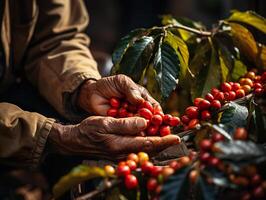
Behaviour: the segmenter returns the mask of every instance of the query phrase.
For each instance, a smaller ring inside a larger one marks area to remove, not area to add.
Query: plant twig
[[[165,26],[166,29],[170,28],[174,28],[181,29],[194,33],[202,36],[206,36],[208,37],[212,35],[212,33],[208,31],[204,31],[196,29],[189,27],[179,24],[180,25],[169,25]]]

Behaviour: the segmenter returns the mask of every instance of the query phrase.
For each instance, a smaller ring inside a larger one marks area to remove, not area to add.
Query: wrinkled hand
[[[107,110],[110,108],[109,101],[110,97],[124,98],[134,105],[139,105],[145,100],[150,102],[157,109],[161,110],[159,103],[151,97],[147,90],[143,87],[134,83],[130,78],[124,75],[117,75],[104,78],[97,81],[90,80],[85,82],[82,86],[80,90],[80,94],[78,98],[78,103],[81,108],[93,114],[98,115],[106,116]]]
[[[163,137],[147,137],[139,136],[141,131],[142,131],[146,128],[147,124],[145,119],[138,117],[116,119],[111,117],[89,117],[77,125],[62,125],[55,123],[51,131],[48,140],[51,147],[61,154],[72,155],[81,155],[90,157],[105,158],[111,160],[124,159],[128,153],[144,151],[148,153],[154,154],[174,144],[180,143],[180,138],[175,135],[170,135]]]

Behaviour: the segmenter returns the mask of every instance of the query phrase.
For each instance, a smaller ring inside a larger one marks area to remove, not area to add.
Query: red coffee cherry
[[[237,140],[246,140],[248,138],[248,134],[245,128],[242,128],[240,127],[236,129],[234,133],[234,139]]]
[[[214,110],[219,110],[221,108],[221,104],[219,100],[215,100],[211,102],[211,108],[216,109]]]
[[[209,139],[203,139],[200,143],[200,148],[205,151],[207,151],[211,150],[212,146],[212,141]]]
[[[187,115],[183,115],[181,118],[182,123],[187,124],[188,124],[190,120],[188,116]]]
[[[251,79],[247,78],[241,78],[239,82],[241,86],[242,85],[250,85],[248,86],[253,87],[253,81]]]
[[[266,82],[266,72],[264,72],[261,76],[260,80],[262,84],[265,84]]]
[[[137,164],[139,161],[138,155],[134,153],[130,153],[127,158],[127,160],[132,160],[136,162]]]
[[[224,140],[225,138],[222,134],[218,133],[214,133],[213,135],[212,133],[212,140],[214,143],[219,142]]]
[[[260,184],[262,180],[260,175],[259,174],[255,174],[251,179],[251,183],[253,187],[254,186]]]
[[[138,113],[139,113],[140,116],[146,119],[152,120],[151,119],[153,115],[151,111],[146,108],[141,108]]]
[[[122,165],[118,165],[117,170],[117,175],[121,177],[123,177],[130,174],[131,172],[130,168],[128,167],[130,166],[124,165],[120,164]]]
[[[220,161],[219,159],[215,157],[210,157],[212,158],[209,158],[208,164],[214,167],[217,167],[219,165]]]
[[[118,98],[112,97],[109,101],[109,102],[111,106],[111,107],[115,108],[119,108],[120,106],[120,100]]]
[[[228,100],[231,101],[235,100],[236,98],[236,93],[233,91],[229,91],[229,96]]]
[[[160,126],[162,124],[163,120],[163,119],[160,115],[156,114],[157,115],[153,115],[151,119],[151,123],[157,126]]]
[[[169,166],[175,170],[177,170],[181,168],[182,167],[180,163],[178,161],[174,160],[175,161],[171,161],[169,165]]]
[[[210,102],[212,102],[214,99],[213,95],[211,93],[207,93],[205,96],[205,99],[209,101]]]
[[[157,179],[153,178],[149,178],[149,180],[147,182],[147,190],[149,191],[153,191],[157,188],[158,184]]]
[[[215,100],[219,100],[219,101],[223,102],[225,98],[224,97],[224,93],[223,92],[219,92],[215,95],[214,96]]]
[[[220,92],[217,88],[212,88],[211,90],[211,94],[215,97],[216,94]]]
[[[197,119],[194,119],[190,120],[190,121],[188,125],[188,129],[192,129],[197,128],[195,127],[199,124],[199,120]]]
[[[221,90],[224,92],[228,92],[232,90],[232,87],[229,83],[225,82],[221,84]]]
[[[265,193],[262,187],[260,186],[258,187],[256,187],[253,191],[253,196],[258,199],[263,198],[265,195]]]
[[[204,152],[200,154],[200,160],[205,163],[208,162],[211,157],[210,153],[208,152]]]
[[[147,101],[145,101],[141,104],[140,108],[145,108],[152,112],[153,114],[154,110],[154,109],[151,103]]]
[[[256,89],[257,88],[262,88],[262,84],[260,83],[254,83],[254,86],[252,86]]]
[[[191,119],[195,119],[198,118],[199,112],[199,111],[198,107],[194,106],[188,106],[190,107],[186,108],[185,112],[187,116]],[[203,99],[200,103],[200,105],[202,101],[204,101]]]
[[[149,136],[153,136],[157,135],[157,134],[159,130],[159,126],[157,126],[151,125],[153,126],[149,126],[146,131],[147,135]]]
[[[137,176],[135,176],[131,174],[125,176],[125,180],[124,180],[126,188],[129,189],[133,189],[137,187],[138,185],[138,181],[136,177]]]
[[[178,159],[179,164],[180,162],[181,167],[188,166],[186,165],[190,164],[191,161],[189,157],[188,156],[184,156]]]
[[[172,134],[171,133],[170,127],[166,125],[162,125],[159,130],[161,138],[162,137]]]
[[[127,166],[129,166],[130,170],[133,171],[137,168],[137,165],[135,161],[131,160],[127,160],[126,163]]]
[[[169,114],[165,114],[163,117],[163,123],[169,125],[170,119],[173,117]]]
[[[210,120],[211,118],[211,113],[207,110],[205,110],[201,112],[201,120],[206,121]]]
[[[243,89],[245,92],[245,94],[249,94],[251,91],[251,86],[247,85],[244,85],[240,88]]]
[[[118,111],[116,108],[110,108],[107,112],[107,116],[113,117],[117,117]]]
[[[203,98],[195,98],[194,100],[194,104],[197,108],[198,106],[201,100],[202,102]]]
[[[236,91],[241,88],[241,85],[238,83],[233,83],[232,88],[233,91]]]
[[[209,108],[211,104],[208,100],[203,100],[199,103],[199,107],[198,105],[199,110],[205,110],[209,109]]]
[[[151,172],[151,176],[156,177],[162,172],[162,167],[160,166],[154,166]]]
[[[245,91],[242,89],[238,89],[236,92],[236,96],[237,98],[241,98],[245,96]]]
[[[124,108],[120,108],[118,111],[118,117],[123,118],[127,117],[128,115],[128,113],[126,109]]]
[[[170,117],[169,125],[173,127],[176,126],[178,126],[180,123],[180,118],[178,117],[172,117],[171,119]]]
[[[138,112],[137,111],[137,107],[135,105],[129,104],[127,108],[128,111],[134,113]]]
[[[121,105],[122,108],[128,109],[129,105],[130,104],[126,101],[124,102],[122,102]]]
[[[145,174],[151,174],[152,171],[154,166],[153,163],[152,163],[148,161],[144,161],[141,165],[142,172]]]
[[[257,96],[261,96],[264,92],[264,89],[262,88],[257,88],[254,90],[254,94]]]

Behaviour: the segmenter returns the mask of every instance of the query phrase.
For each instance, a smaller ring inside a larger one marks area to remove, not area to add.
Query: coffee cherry
[[[157,135],[159,128],[159,126],[149,126],[146,131],[147,135],[149,136],[153,136]]]
[[[120,161],[118,164],[118,166],[125,166],[126,164],[126,162],[124,161]]]
[[[169,166],[175,170],[177,170],[181,168],[182,167],[180,163],[181,162],[179,162],[175,160],[173,161],[171,161],[169,165]]]
[[[212,158],[209,158],[208,164],[214,167],[217,167],[219,165],[220,161],[219,159],[215,157],[210,157]]]
[[[252,86],[256,89],[257,88],[262,88],[262,84],[260,83],[254,83],[254,86]]]
[[[154,109],[151,103],[147,101],[145,101],[141,104],[140,108],[145,108],[152,112],[153,114],[154,110]]]
[[[129,104],[127,109],[129,112],[136,113],[137,111],[137,107],[135,105]]]
[[[104,170],[107,176],[113,176],[115,174],[115,170],[114,167],[113,167],[110,165],[106,165],[104,168]]]
[[[124,165],[118,165],[117,170],[117,175],[121,177],[123,177],[130,174],[131,172],[130,168],[128,167],[130,166]]]
[[[265,196],[265,193],[262,187],[260,186],[258,187],[256,187],[253,191],[253,196],[256,198],[261,198]]]
[[[158,184],[157,179],[153,178],[149,178],[149,180],[147,182],[147,190],[149,191],[153,191],[157,188]]]
[[[128,113],[126,109],[124,108],[120,108],[118,111],[118,117],[123,118],[127,117]]]
[[[169,125],[169,122],[172,117],[170,114],[165,114],[163,117],[163,123]]]
[[[206,152],[202,153],[200,155],[200,160],[205,163],[208,162],[211,157],[210,153]]]
[[[232,87],[229,83],[225,82],[221,84],[221,90],[224,92],[228,92],[232,90]]]
[[[153,163],[152,163],[148,161],[144,161],[141,165],[142,172],[146,174],[151,174],[152,171],[154,166]]]
[[[210,120],[211,118],[211,113],[207,110],[205,110],[201,112],[201,120],[206,121]]]
[[[241,199],[242,200],[251,200],[251,196],[248,192],[244,192],[246,193],[242,194]]]
[[[144,162],[149,160],[149,157],[147,153],[143,152],[139,152],[138,155],[138,157],[140,165]]]
[[[255,174],[251,179],[251,183],[253,187],[254,186],[257,185],[261,183],[261,176],[259,174]]]
[[[107,112],[107,116],[114,117],[116,117],[118,113],[118,110],[115,108],[110,108]]]
[[[212,88],[211,91],[211,93],[214,97],[217,93],[221,92],[216,88]]]
[[[241,87],[245,92],[245,94],[249,94],[251,90],[251,87],[248,85],[244,85]]]
[[[209,139],[203,139],[200,143],[200,148],[205,151],[207,151],[211,150],[212,146],[212,141]]]
[[[194,106],[188,106],[190,107],[186,108],[185,112],[187,116],[191,119],[195,119],[198,118],[199,112],[199,111],[198,107]],[[200,103],[200,105],[202,101],[204,101],[203,99]]]
[[[199,120],[197,119],[194,119],[190,120],[190,121],[188,125],[188,129],[192,129],[197,128],[195,127],[199,124]]]
[[[179,157],[178,161],[181,165],[181,167],[188,166],[186,165],[190,164],[191,161],[189,157],[188,156],[184,156],[180,158]]]
[[[260,82],[261,82],[261,76],[259,75],[257,75],[254,80],[254,82],[257,82],[255,83]]]
[[[164,180],[165,180],[175,172],[174,169],[173,169],[170,167],[164,167],[162,170],[161,174],[162,174]]]
[[[189,153],[189,156],[190,160],[194,160],[197,156],[199,154],[195,151],[191,150]]]
[[[253,87],[253,81],[251,79],[247,78],[241,78],[239,82],[241,86],[242,85],[243,86],[244,85],[248,85],[252,87]]]
[[[209,108],[211,104],[208,100],[203,100],[199,103],[199,107],[198,105],[199,110],[205,110],[209,109]]]
[[[231,101],[235,100],[236,98],[236,93],[233,91],[229,91],[229,95],[228,100]]]
[[[111,106],[111,107],[115,108],[119,108],[120,106],[120,100],[117,98],[114,97],[110,99],[109,102]]]
[[[125,181],[125,185],[127,189],[133,189],[137,187],[138,185],[138,181],[136,177],[137,176],[135,176],[131,174],[125,176],[125,180],[123,181]]]
[[[261,88],[257,88],[254,90],[254,94],[257,96],[261,96],[264,92],[265,91]]]
[[[138,163],[139,162],[139,158],[137,154],[133,153],[130,153],[127,158],[127,160],[132,160],[136,162],[134,163]]]
[[[170,127],[166,125],[162,125],[159,130],[160,136],[163,137],[171,134],[171,132]]]
[[[151,119],[153,115],[151,111],[146,108],[141,108],[138,113],[139,113],[140,116],[146,119],[152,120]]]
[[[199,102],[203,100],[203,98],[195,98],[194,100],[194,104],[197,108],[199,104]]]
[[[182,123],[187,124],[188,124],[190,120],[188,116],[187,115],[183,115],[181,118]]]
[[[169,125],[173,127],[178,126],[180,123],[180,118],[178,117],[172,117],[171,119],[170,117]]]
[[[207,93],[205,96],[205,99],[209,101],[210,102],[212,102],[214,99],[213,95],[211,93]]]
[[[121,107],[126,109],[127,110],[129,106],[129,103],[126,101],[121,103]]]
[[[212,140],[214,143],[222,141],[224,141],[225,137],[221,134],[219,133],[215,133],[213,134],[212,135]]]
[[[129,166],[130,170],[133,171],[137,168],[137,165],[135,161],[131,160],[127,160],[126,163],[127,166]]]
[[[253,78],[254,80],[256,76],[255,72],[252,71],[248,72],[245,76],[245,77],[253,80]]]
[[[151,119],[151,123],[157,126],[160,126],[162,124],[163,120],[163,119],[160,115],[156,114],[157,115],[153,115]]]
[[[225,98],[224,97],[224,93],[223,92],[219,92],[215,95],[214,96],[215,100],[218,100],[222,102],[222,100],[223,102]]]
[[[192,184],[196,183],[197,179],[198,179],[199,173],[197,170],[191,170],[189,174],[189,179]]]
[[[234,133],[234,139],[237,140],[246,140],[248,138],[248,134],[245,128],[237,128]]]
[[[266,72],[264,72],[261,76],[260,80],[262,84],[265,84],[266,82]]]
[[[221,108],[221,104],[219,100],[215,100],[211,102],[211,108],[216,109],[214,110],[219,110]]]
[[[232,90],[235,91],[236,91],[241,88],[241,85],[238,83],[234,83],[232,86]]]
[[[245,91],[242,89],[238,89],[236,92],[236,96],[237,98],[241,98],[245,96]]]
[[[153,168],[151,172],[151,176],[153,177],[157,177],[162,171],[162,167],[160,166],[153,166]]]

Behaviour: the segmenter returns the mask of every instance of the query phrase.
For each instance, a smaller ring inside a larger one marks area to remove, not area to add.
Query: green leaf
[[[233,21],[238,22],[245,23],[252,26],[256,28],[264,33],[266,33],[266,19],[252,11],[241,12],[233,9],[232,14],[227,20],[229,21]]]
[[[239,80],[239,78],[243,76],[243,75],[247,73],[247,69],[246,65],[244,65],[242,61],[235,59],[234,62],[234,66],[232,72],[230,73],[231,79],[229,80],[235,81]]]
[[[180,68],[180,61],[178,55],[177,55],[175,50],[166,42],[164,42],[161,40],[154,58],[153,62],[154,68],[156,71],[156,79],[159,85],[161,93],[163,98],[167,98],[170,94],[175,88],[177,84]]]
[[[136,82],[138,82],[141,78],[145,68],[147,67],[149,63],[153,53],[154,42],[153,37],[143,36],[142,38],[136,41],[133,45],[128,48],[119,64],[116,66],[116,70],[117,69],[115,73],[118,74],[120,73],[125,74],[129,76]]]
[[[222,76],[222,80],[224,83],[227,79],[229,72],[229,67],[226,66],[229,66],[225,64],[226,62],[223,57],[221,51],[219,51],[219,58],[221,69]]]
[[[77,185],[77,184],[87,180],[99,177],[106,177],[105,171],[101,168],[97,167],[92,167],[85,165],[79,165],[71,170],[69,173],[64,176],[54,185],[53,190],[54,197],[57,198],[63,194],[73,186]]]
[[[155,71],[154,66],[150,65],[147,70],[146,73],[147,82],[146,87],[149,92],[152,96],[154,98],[159,102],[163,101],[162,100],[162,98],[159,85],[157,81],[156,80],[156,69]]]
[[[230,102],[227,109],[222,113],[222,116],[220,122],[221,123],[226,126],[227,132],[232,135],[236,127],[245,127],[246,125],[248,114],[248,109],[244,106],[239,105],[233,102]]]
[[[195,73],[195,77],[192,86],[191,90],[191,94],[193,99],[197,97],[203,97],[207,93],[214,87],[218,87],[221,81],[222,77],[219,59],[218,53],[211,43],[211,55],[210,59],[208,55],[209,47],[207,46],[204,52],[196,52],[195,60],[192,61],[190,66],[193,74],[195,69],[196,71],[197,69],[197,73]],[[197,56],[197,53],[201,54]]]
[[[209,184],[203,177],[199,177],[198,183],[197,181],[198,187],[199,187],[201,192],[199,194],[201,200],[213,200],[217,199],[218,192],[214,187],[214,186]],[[195,198],[198,199],[200,198]]]
[[[180,73],[181,71],[179,78],[182,79],[184,78],[188,69],[189,55],[188,49],[187,46],[183,40],[179,37],[175,35],[168,31],[167,30],[166,35],[164,39],[164,42],[168,43],[176,52],[177,56],[178,55],[180,62]]]
[[[144,35],[145,29],[138,29],[131,31],[129,34],[122,38],[121,39],[117,45],[112,55],[112,60],[114,65],[118,63],[119,63],[127,49],[130,46],[140,37]]]
[[[189,184],[188,177],[187,177],[190,170],[190,166],[183,169],[177,171],[174,175],[170,176],[167,180],[163,185],[162,190],[160,194],[160,199],[163,200],[178,200],[187,199],[187,198],[189,194]]]

